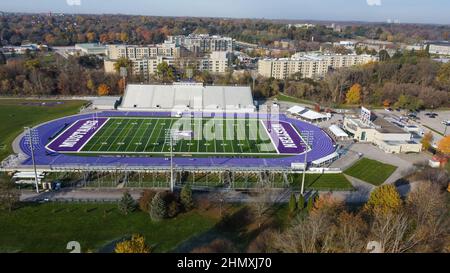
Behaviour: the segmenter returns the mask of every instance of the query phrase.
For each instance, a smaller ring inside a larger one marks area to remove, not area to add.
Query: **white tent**
[[[294,106],[290,108],[287,111],[294,115],[296,115],[300,117],[305,120],[313,122],[318,121],[325,120],[329,118],[329,116],[322,114],[312,110],[306,108],[301,106]]]
[[[347,138],[349,137],[348,134],[343,131],[340,127],[336,125],[333,125],[329,127],[329,130],[338,138]]]

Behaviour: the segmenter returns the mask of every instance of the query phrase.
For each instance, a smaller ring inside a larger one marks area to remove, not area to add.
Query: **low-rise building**
[[[106,56],[108,52],[107,51],[107,47],[103,45],[94,43],[85,43],[81,44],[76,44],[75,46],[75,50],[79,51],[81,54],[82,55],[102,55]]]
[[[441,55],[450,56],[450,42],[448,41],[441,41],[437,42],[432,42],[428,43],[429,47],[429,53],[432,54]]]
[[[381,117],[374,116],[367,110],[361,110],[369,114],[370,118],[362,118],[363,114],[359,117],[345,117],[343,124],[344,130],[350,134],[357,142],[368,142],[377,145],[379,148],[388,153],[396,153],[419,152],[422,150],[422,146],[420,142],[416,141],[411,133],[406,131]]]

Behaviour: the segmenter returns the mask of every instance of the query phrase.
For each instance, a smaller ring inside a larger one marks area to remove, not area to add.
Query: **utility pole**
[[[39,193],[39,188],[38,179],[37,170],[34,153],[34,147],[32,130],[30,127],[26,127],[24,128],[28,133],[28,139],[31,153],[32,163],[34,171],[35,179],[35,183],[36,193]]]

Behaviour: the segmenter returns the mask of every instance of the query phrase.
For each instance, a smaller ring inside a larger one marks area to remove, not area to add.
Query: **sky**
[[[166,16],[222,17],[246,18],[317,20],[338,21],[358,21],[385,22],[389,20],[396,20],[402,23],[425,23],[450,24],[450,0],[445,0],[0,0],[0,11],[15,12],[92,13],[99,14],[106,13],[113,14],[117,13],[128,14]]]

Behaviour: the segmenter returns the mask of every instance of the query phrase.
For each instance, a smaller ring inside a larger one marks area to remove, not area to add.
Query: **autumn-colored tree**
[[[131,240],[127,240],[117,243],[115,249],[115,253],[151,253],[151,251],[150,247],[146,245],[145,239],[142,235],[136,234],[132,235]]]
[[[94,92],[95,92],[95,84],[92,79],[88,79],[86,83],[86,86],[89,91]]]
[[[89,43],[90,42],[94,42],[96,38],[96,36],[95,32],[88,32],[86,35],[86,37]]]
[[[428,151],[431,146],[433,139],[434,138],[432,133],[433,132],[429,131],[423,137],[421,141],[422,146],[422,150],[424,151]]]
[[[108,85],[104,84],[100,84],[97,91],[98,91],[98,95],[101,96],[105,96],[109,95],[110,89]]]
[[[439,152],[445,155],[450,155],[450,135],[448,135],[446,136],[438,142],[438,146],[437,148]]]
[[[368,202],[365,204],[364,209],[368,212],[372,214],[387,214],[398,211],[402,205],[402,201],[398,192],[395,186],[391,184],[386,184],[388,185],[383,185],[377,188],[371,192]]]
[[[120,32],[120,40],[123,42],[127,42],[129,38],[127,33],[126,32],[122,32],[121,34]]]
[[[388,101],[387,99],[383,101],[383,106],[386,108],[390,107],[391,103],[389,99]]]
[[[346,96],[346,103],[348,104],[355,105],[360,103],[361,99],[362,86],[359,84],[354,84],[347,93]]]
[[[119,90],[121,93],[122,95],[125,89],[126,81],[126,80],[122,78],[120,80],[119,78],[118,84]]]
[[[139,202],[139,207],[141,211],[149,213],[151,208],[151,203],[153,199],[156,194],[156,191],[152,190],[144,190],[141,194],[141,195],[138,202]]]

